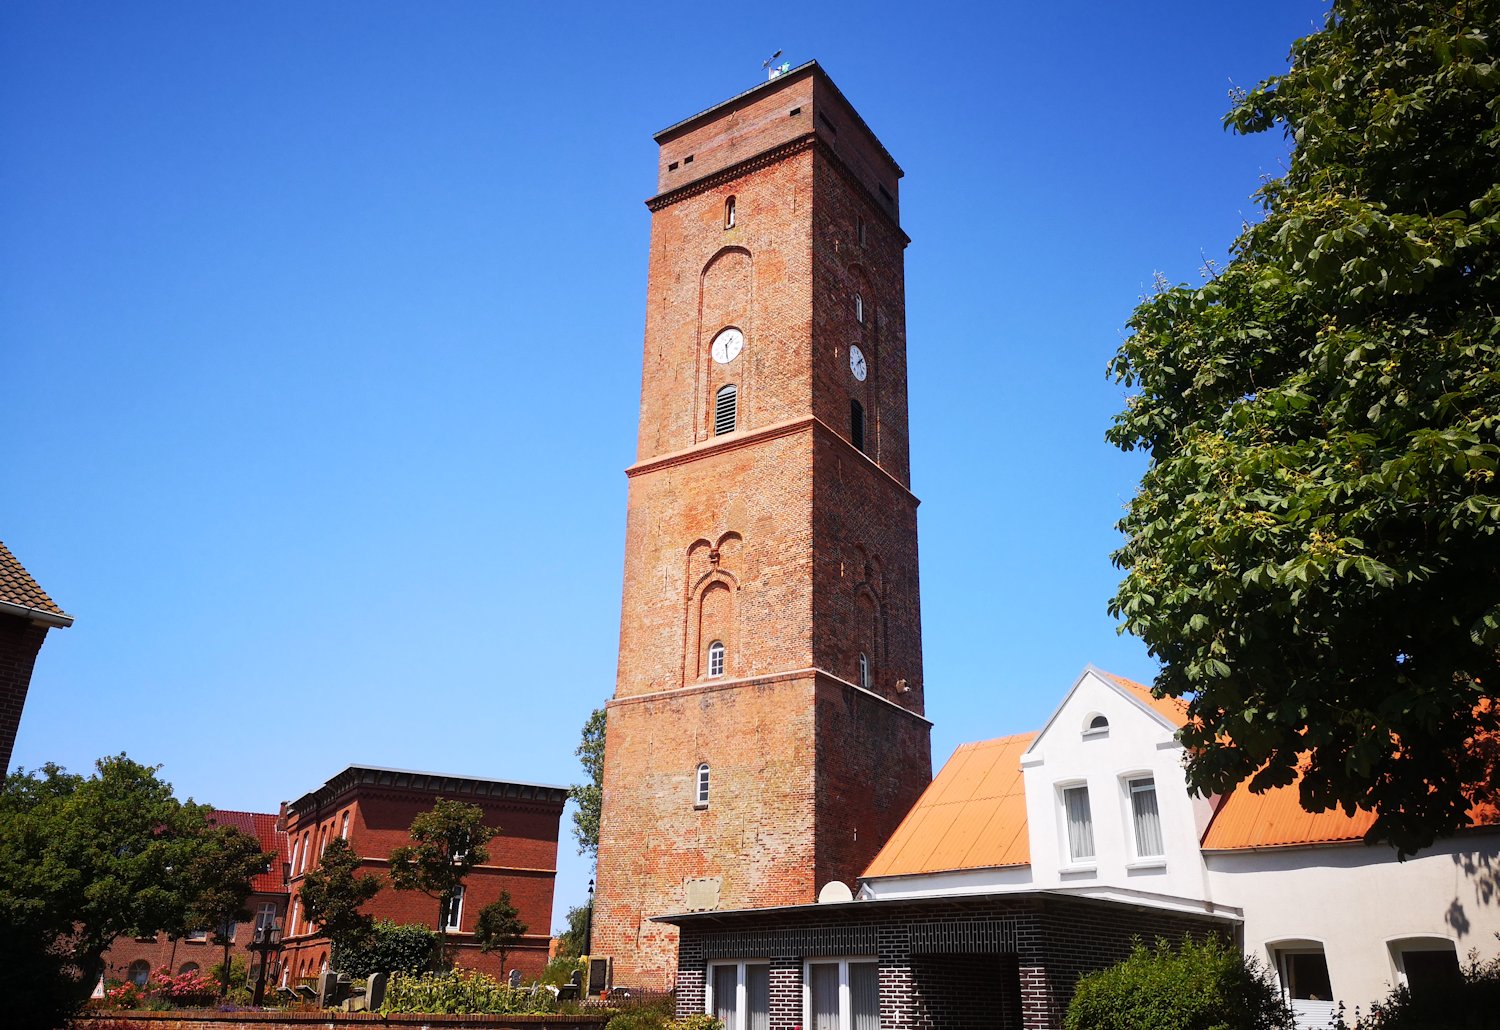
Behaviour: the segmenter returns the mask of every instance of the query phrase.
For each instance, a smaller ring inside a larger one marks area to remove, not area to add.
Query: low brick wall
[[[543,1027],[554,1030],[602,1030],[612,1013],[524,1015],[477,1015],[337,1013],[317,1010],[228,1012],[183,1010],[170,1012],[148,1012],[124,1011],[86,1016],[73,1020],[72,1030],[339,1030],[378,1026],[402,1030],[526,1030]]]

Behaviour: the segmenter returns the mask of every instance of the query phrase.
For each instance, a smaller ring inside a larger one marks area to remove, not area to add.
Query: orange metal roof
[[[1180,699],[1169,697],[1157,698],[1152,695],[1150,687],[1114,674],[1098,670],[1101,675],[1122,688],[1178,727],[1185,725],[1187,721],[1187,704]]]
[[[962,745],[958,748],[862,875],[866,877],[906,875],[1030,864],[1024,787],[1020,759],[1037,735],[1033,733]]]

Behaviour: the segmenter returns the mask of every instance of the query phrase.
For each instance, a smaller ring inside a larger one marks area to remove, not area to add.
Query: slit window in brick
[[[716,394],[714,416],[714,434],[719,435],[731,432],[736,428],[737,410],[737,387],[732,383],[721,388]]]
[[[705,808],[709,805],[710,787],[710,766],[706,763],[701,763],[697,768],[695,806],[701,808]]]
[[[865,416],[862,404],[857,399],[850,399],[850,440],[860,451],[865,451]]]
[[[724,228],[729,229],[735,227],[736,211],[736,197],[730,196],[725,200],[724,217]]]

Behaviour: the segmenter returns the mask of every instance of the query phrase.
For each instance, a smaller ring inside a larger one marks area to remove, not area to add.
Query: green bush
[[[673,1003],[670,998],[654,1000],[647,1004],[619,1013],[612,1017],[606,1026],[606,1030],[724,1030],[722,1023],[714,1017],[704,1014],[693,1015],[680,1019],[672,1019]]]
[[[556,1004],[552,992],[543,990],[534,995],[528,989],[513,989],[485,974],[467,969],[455,969],[443,973],[399,974],[392,976],[381,1009],[382,1013],[506,1014],[544,1013],[555,1010]]]
[[[584,959],[559,955],[549,961],[537,979],[540,983],[558,986],[568,983],[575,971],[586,974]]]
[[[1500,955],[1480,963],[1477,951],[1471,951],[1462,970],[1462,982],[1456,989],[1415,996],[1404,986],[1399,986],[1386,998],[1371,1005],[1369,1013],[1362,1016],[1356,1011],[1353,1024],[1346,1021],[1342,1008],[1331,1030],[1500,1030]]]
[[[1185,937],[1176,949],[1160,938],[1151,950],[1137,940],[1129,958],[1114,967],[1081,977],[1064,1021],[1065,1030],[1292,1030],[1291,1013],[1267,971],[1257,963],[1245,960],[1237,950],[1215,939],[1202,944]]]
[[[436,946],[437,935],[434,930],[415,924],[397,924],[391,921],[379,921],[374,924],[369,933],[358,945],[336,952],[333,957],[333,967],[357,980],[378,972],[419,974],[430,969]]]

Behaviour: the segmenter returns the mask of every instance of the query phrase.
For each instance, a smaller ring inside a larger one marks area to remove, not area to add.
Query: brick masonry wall
[[[899,173],[839,94],[809,69],[661,135],[660,195],[652,217],[637,463],[630,471],[619,668],[608,723],[594,931],[595,951],[615,958],[615,983],[664,989],[676,975],[676,930],[649,917],[687,909],[685,880],[717,881],[716,909],[808,903],[827,879],[851,883],[931,778],[928,726],[921,714],[920,614],[917,599],[915,501],[908,492],[901,230],[870,199],[879,179],[893,192]],[[871,458],[848,446],[848,403],[855,388],[871,415]],[[849,375],[848,344],[857,338],[879,356],[878,373],[861,386]],[[729,383],[739,391],[735,432],[713,434],[714,397]],[[744,332],[745,350],[726,365],[712,361],[711,342],[728,325]],[[874,658],[881,703],[833,680],[857,681],[860,650]],[[705,809],[694,805],[694,773],[701,761],[710,765],[711,801]],[[727,648],[723,678],[710,678],[706,653],[716,639]],[[866,323],[854,317],[855,290],[868,294]],[[724,219],[729,197],[735,200],[734,225]]]
[[[175,974],[190,963],[206,974],[223,960],[223,949],[208,938],[172,940],[164,934],[156,934],[149,938],[118,938],[104,954],[105,976],[115,979],[126,980],[130,966],[137,961],[146,961],[153,970],[164,968]],[[255,924],[253,919],[236,923],[234,938],[230,951],[231,961],[243,961],[248,969],[255,967],[260,959],[246,948],[252,942]],[[284,923],[288,901],[286,894],[252,894],[246,904],[253,917],[266,902],[277,906],[276,918]],[[273,973],[279,968],[273,965],[271,969]]]
[[[36,658],[49,627],[34,624],[30,620],[8,615],[0,615],[0,773],[8,772],[16,735],[33,673]]]
[[[501,978],[513,967],[529,977],[539,974],[548,957],[557,849],[562,804],[455,794],[454,799],[477,805],[485,812],[485,822],[502,830],[487,846],[489,862],[472,870],[466,882],[459,930],[448,935],[456,963]],[[298,861],[291,882],[294,895],[306,873],[316,867],[323,842],[339,835],[348,812],[350,843],[363,860],[365,874],[388,877],[388,856],[394,848],[410,843],[409,828],[415,816],[432,808],[439,792],[359,786],[308,812],[288,810],[287,831]],[[507,892],[529,932],[504,958],[479,952],[472,935],[480,909],[497,900],[502,890]],[[363,910],[378,919],[436,927],[439,902],[419,892],[402,892],[386,886]],[[294,978],[315,976],[329,956],[329,941],[313,932],[297,907],[295,926],[289,926],[283,957]]]

